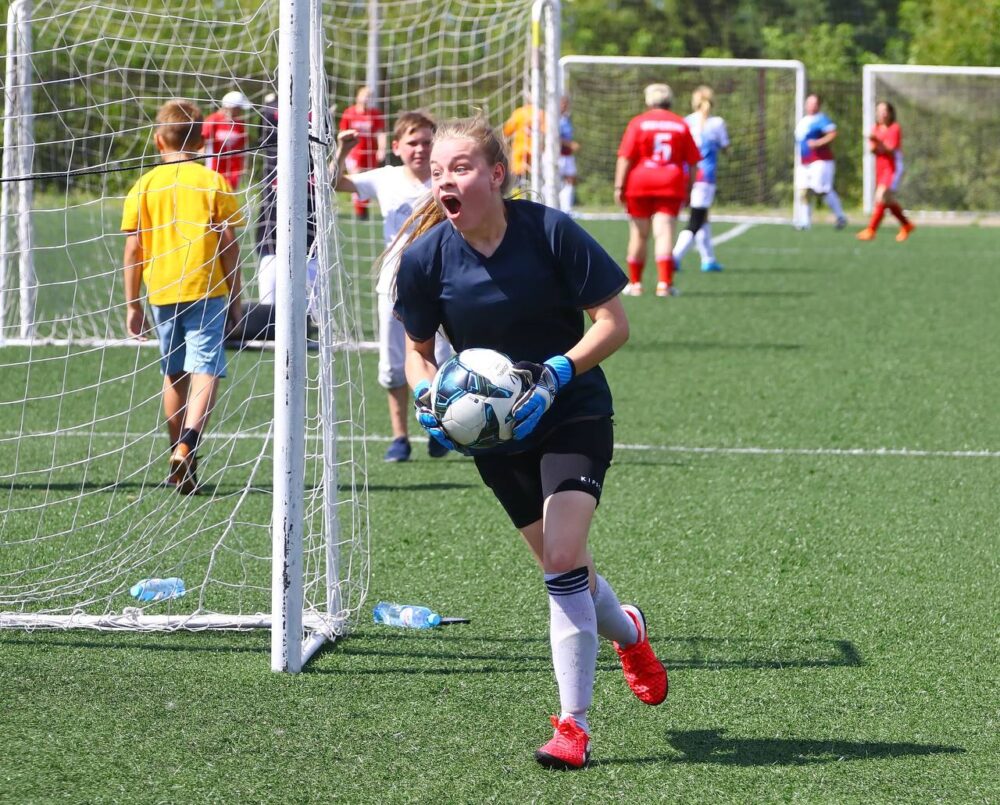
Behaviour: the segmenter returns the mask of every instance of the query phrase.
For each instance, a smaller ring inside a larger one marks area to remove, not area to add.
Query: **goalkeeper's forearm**
[[[593,322],[579,342],[564,354],[573,362],[576,376],[582,374],[600,363],[620,348],[629,339],[629,326],[627,316],[620,298],[616,296],[607,302],[587,311]]]

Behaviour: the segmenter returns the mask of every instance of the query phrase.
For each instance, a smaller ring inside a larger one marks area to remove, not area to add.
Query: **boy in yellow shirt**
[[[127,331],[131,337],[144,341],[148,326],[140,286],[144,283],[160,345],[163,380],[163,403],[171,444],[169,484],[187,496],[198,492],[196,451],[215,402],[219,379],[226,376],[224,335],[242,319],[242,285],[238,265],[238,247],[234,228],[245,224],[225,177],[194,160],[202,148],[202,114],[196,103],[172,99],[158,110],[154,140],[163,162],[140,177],[126,197],[121,230],[127,234],[123,259]]]

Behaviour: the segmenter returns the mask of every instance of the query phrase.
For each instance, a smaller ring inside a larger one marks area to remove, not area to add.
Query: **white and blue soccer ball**
[[[431,387],[431,398],[433,409],[448,437],[462,447],[478,449],[490,448],[513,438],[513,418],[512,409],[528,385],[524,376],[516,371],[510,359],[502,353],[490,349],[474,348],[464,350],[452,357],[439,368]]]

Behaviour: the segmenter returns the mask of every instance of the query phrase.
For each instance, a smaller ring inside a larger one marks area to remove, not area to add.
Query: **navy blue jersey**
[[[472,248],[447,220],[440,223],[409,245],[403,253],[397,278],[395,312],[413,341],[427,341],[441,325],[456,351],[476,347],[495,349],[516,361],[526,360],[540,363],[555,355],[564,354],[584,336],[584,311],[616,297],[628,281],[624,273],[602,247],[565,213],[526,200],[505,201],[509,226],[495,254],[487,258]],[[565,422],[612,415],[612,397],[600,366],[576,377],[558,396],[535,430],[526,439],[496,448],[490,452],[511,452],[535,446],[554,426]]]

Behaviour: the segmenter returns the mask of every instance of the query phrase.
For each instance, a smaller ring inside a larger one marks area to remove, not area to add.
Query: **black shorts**
[[[474,460],[481,477],[505,509],[516,528],[521,529],[542,518],[544,501],[554,493],[570,490],[583,491],[593,496],[599,503],[606,472],[611,463],[613,451],[613,423],[609,417],[567,423],[557,427],[536,447],[523,453],[475,456]]]

